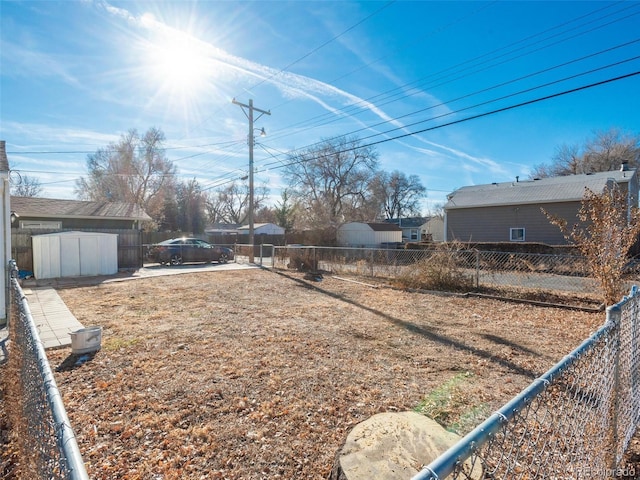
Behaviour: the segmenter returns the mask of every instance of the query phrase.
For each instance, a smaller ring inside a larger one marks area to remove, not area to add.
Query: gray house
[[[424,217],[405,217],[401,218],[385,219],[384,222],[396,225],[402,230],[402,242],[417,242],[422,240],[421,229],[428,219]]]
[[[618,171],[612,171],[491,184],[463,187],[451,193],[445,206],[445,241],[458,240],[468,242],[537,242],[552,245],[559,245],[567,243],[557,226],[552,225],[541,209],[565,219],[571,224],[575,222],[586,188],[598,194],[608,187],[617,185],[627,196],[629,206],[638,206],[638,177],[635,170],[629,170],[623,167]]]
[[[34,197],[27,197],[11,196],[11,209],[15,219],[12,223],[12,228],[31,229],[67,230],[98,229],[140,229],[140,222],[152,220],[143,209],[134,204],[114,202],[100,202]]]
[[[444,226],[443,219],[437,215],[430,217],[407,217],[401,218],[385,219],[384,222],[398,225],[402,231],[402,241],[405,243],[409,242],[432,241],[443,242],[444,234]]]

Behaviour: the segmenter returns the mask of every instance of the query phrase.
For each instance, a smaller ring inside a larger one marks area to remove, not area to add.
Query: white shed
[[[117,234],[90,232],[71,231],[32,236],[34,275],[36,279],[85,276],[110,275],[118,272],[118,261]]]
[[[337,242],[339,246],[364,247],[379,247],[383,244],[402,243],[402,229],[397,225],[389,223],[372,223],[350,222],[340,226],[337,231]]]

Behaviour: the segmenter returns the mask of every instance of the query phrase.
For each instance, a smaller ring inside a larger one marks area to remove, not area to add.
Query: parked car
[[[162,264],[179,265],[190,262],[213,262],[226,263],[234,258],[234,253],[232,249],[225,247],[213,245],[205,241],[195,238],[174,238],[153,245],[149,248],[148,257],[151,261],[156,261]]]

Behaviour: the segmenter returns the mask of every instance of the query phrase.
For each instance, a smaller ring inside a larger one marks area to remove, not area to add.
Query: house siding
[[[550,213],[566,220],[570,226],[576,223],[586,189],[598,194],[614,184],[627,196],[629,207],[638,206],[638,176],[635,170],[614,171],[554,177],[522,182],[509,182],[463,187],[450,194],[445,209],[445,221],[446,239],[477,242],[512,242],[510,233],[512,228],[521,228],[525,229],[523,241],[560,245],[568,243],[561,233],[559,228],[551,224],[545,214],[541,212],[541,207]]]
[[[541,211],[542,207],[551,214],[564,218],[571,224],[575,223],[577,213],[580,207],[580,202],[565,202],[540,205],[519,205],[453,209],[448,210],[446,214],[447,240],[457,240],[467,242],[510,242],[510,228],[525,228],[525,242],[537,242],[552,245],[562,245],[567,243],[559,228],[551,223],[545,214]]]
[[[11,228],[18,229],[21,222],[57,221],[61,223],[61,229],[70,230],[97,229],[138,229],[138,221],[129,219],[77,218],[48,218],[32,216],[20,216],[19,220]]]

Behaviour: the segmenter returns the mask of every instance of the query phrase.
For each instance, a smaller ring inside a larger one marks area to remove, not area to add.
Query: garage
[[[118,251],[117,247],[118,235],[106,233],[71,231],[32,236],[34,275],[36,279],[106,275],[116,274],[118,270]]]

